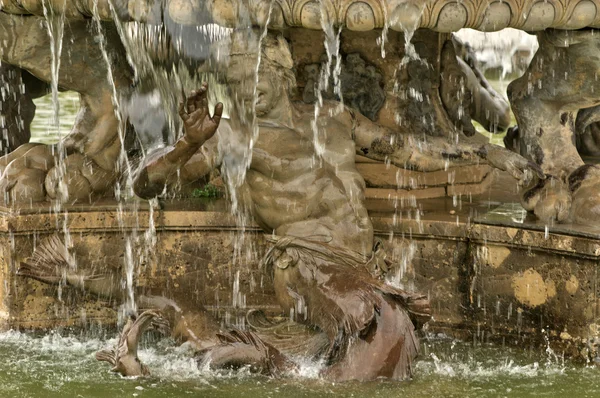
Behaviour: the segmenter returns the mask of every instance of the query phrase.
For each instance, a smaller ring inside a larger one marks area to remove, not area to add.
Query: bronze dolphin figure
[[[432,317],[428,299],[420,294],[412,294],[388,285],[370,274],[373,258],[367,261],[357,254],[344,249],[333,247],[322,240],[287,236],[269,238],[275,244],[265,257],[264,262],[268,272],[273,278],[277,299],[282,308],[294,315],[297,321],[319,329],[327,336],[327,346],[324,353],[325,365],[322,375],[326,378],[339,381],[350,380],[372,380],[382,377],[399,380],[412,377],[412,362],[419,353],[419,343],[415,331]],[[238,332],[231,338],[221,339],[221,343],[202,352],[201,356],[211,358],[211,367],[238,367],[244,363],[252,367],[278,374],[293,368],[271,344],[256,340],[260,338],[254,334],[242,335]]]
[[[291,347],[263,331],[270,328],[255,327],[255,331],[232,330],[228,332],[221,332],[218,326],[200,307],[193,314],[200,313],[201,333],[194,333],[198,326],[188,321],[194,319],[168,298],[152,296],[140,296],[141,303],[160,310],[143,312],[136,320],[129,319],[122,332],[116,347],[98,352],[96,359],[110,363],[115,371],[127,376],[141,376],[149,374],[148,368],[139,361],[137,348],[141,335],[152,326],[164,329],[167,322],[161,314],[173,319],[198,348],[197,358],[199,365],[207,364],[212,368],[237,368],[247,365],[252,371],[277,376],[297,369],[286,353],[299,353],[303,346],[311,357],[324,359],[326,366],[321,375],[332,380],[372,380],[377,378],[404,379],[412,375],[412,362],[418,354],[419,344],[415,331],[431,318],[431,310],[427,298],[418,294],[411,294],[389,285],[371,274],[378,275],[390,265],[377,249],[370,260],[345,249],[337,248],[322,240],[286,236],[269,238],[275,244],[264,259],[264,266],[273,279],[277,299],[281,306],[309,331]],[[109,292],[118,280],[111,274],[88,274],[75,270],[73,257],[56,235],[41,242],[32,257],[22,263],[18,274],[50,283],[66,283],[99,295]]]
[[[155,321],[162,319],[158,313],[151,311],[146,311],[134,320],[129,318],[120,336],[117,344],[114,348],[101,350],[96,353],[96,359],[100,361],[104,361],[109,363],[113,366],[112,370],[126,376],[145,376],[150,374],[146,365],[142,364],[138,357],[137,353],[139,341],[143,333],[152,326]]]

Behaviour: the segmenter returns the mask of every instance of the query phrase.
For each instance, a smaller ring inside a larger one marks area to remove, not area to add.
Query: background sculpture
[[[115,87],[108,82],[108,69],[98,43],[91,46],[89,37],[96,33],[87,21],[70,21],[64,39],[67,48],[59,54],[61,66],[54,78],[50,67],[55,44],[49,36],[48,29],[40,18],[8,14],[2,11],[0,15],[0,56],[3,61],[28,71],[35,77],[32,84],[25,84],[25,92],[30,95],[37,93],[36,85],[41,85],[38,80],[48,83],[55,81],[59,89],[75,91],[80,94],[80,109],[76,124],[69,135],[61,143],[66,154],[65,167],[58,164],[58,147],[35,144],[26,144],[0,160],[0,170],[2,174],[2,196],[5,202],[26,203],[40,201],[49,198],[73,202],[79,200],[88,201],[92,197],[104,194],[117,180],[117,161],[121,148],[121,138],[119,134],[119,122],[113,106],[113,90],[126,90],[131,83],[131,71],[125,59],[123,48],[113,24],[106,24],[106,40],[111,43],[109,51],[113,63],[110,67]],[[64,188],[69,193],[64,198]]]
[[[78,22],[68,22],[72,31],[77,31],[77,40],[65,42],[57,84],[60,89],[71,89],[82,94],[81,116],[71,135],[61,143],[69,157],[54,167],[60,156],[55,156],[54,149],[41,146],[26,146],[1,161],[6,169],[2,185],[7,202],[14,203],[58,199],[69,202],[81,201],[85,202],[112,192],[113,184],[120,178],[119,171],[127,169],[122,164],[121,151],[129,151],[130,138],[124,115],[118,116],[112,106],[116,95],[123,103],[131,91],[131,69],[125,62],[126,55],[114,28],[109,24],[94,26]],[[402,90],[420,90],[425,94],[430,105],[412,98],[399,102],[397,112],[408,124],[405,128],[410,131],[444,136],[457,129],[470,134],[474,133],[469,116],[475,117],[492,129],[503,129],[507,110],[502,108],[503,102],[494,100],[493,91],[463,62],[456,59],[454,46],[435,46],[423,57],[436,67],[430,71],[419,62],[409,61],[407,84]],[[33,16],[29,18],[5,13],[23,11],[22,7],[11,3],[4,6],[1,16],[5,21],[3,34],[12,37],[18,32],[35,34],[44,45],[35,46],[32,41],[4,41],[3,59],[23,69],[30,70],[40,79],[46,82],[53,81],[50,72],[31,60],[26,60],[24,54],[31,52],[52,59],[50,51],[51,45],[43,20]],[[381,77],[370,77],[374,88],[373,93],[378,93],[375,108],[369,109],[360,93],[351,93],[349,73],[361,76],[355,66],[346,69],[343,89],[349,101],[374,119],[389,93],[382,93],[382,84],[388,91],[393,70],[388,65],[383,71]],[[112,65],[107,69],[100,46],[93,56],[87,52],[85,36],[102,29]],[[169,58],[173,44],[151,54],[159,59]],[[394,128],[395,110],[388,112],[393,106],[387,106],[387,127]],[[451,94],[463,84],[468,84],[465,96],[457,99]],[[447,61],[443,71],[436,59],[442,50]],[[474,92],[471,110],[462,112],[462,102],[468,102]],[[438,42],[438,35],[434,34],[423,38],[424,43]],[[80,54],[81,62],[75,63],[65,54]],[[105,6],[100,5],[98,11],[103,18],[108,18]],[[408,165],[421,170],[431,170],[431,165]],[[107,80],[109,69],[115,82],[114,89]],[[27,84],[27,93],[36,94],[35,86]],[[172,2],[169,9],[172,13],[178,10],[177,2]],[[57,190],[58,180],[64,181],[65,187]],[[425,113],[430,120],[425,124],[420,121]],[[31,162],[14,161],[22,155]],[[39,8],[31,8],[30,13],[39,14]],[[442,163],[438,161],[432,169],[440,169]],[[375,71],[380,68],[372,66],[366,70]],[[353,43],[354,39],[350,37],[343,42]],[[348,58],[359,60],[360,54]],[[424,110],[428,106],[433,107],[431,112]],[[67,11],[67,18],[74,11]],[[424,76],[421,71],[428,70]]]

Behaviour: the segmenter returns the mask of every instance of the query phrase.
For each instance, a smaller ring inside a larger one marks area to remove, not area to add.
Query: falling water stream
[[[339,99],[339,106],[330,112],[339,112],[343,110],[343,100],[340,77],[341,71],[340,37],[342,30],[341,26],[336,29],[323,2],[320,2],[320,19],[321,27],[324,33],[324,46],[327,58],[326,62],[322,65],[318,82],[318,87],[316,88],[317,100],[314,106],[314,116],[312,121],[313,139],[315,154],[314,164],[320,165],[325,151],[326,132],[320,127],[319,119],[321,117],[321,109],[323,106],[323,92],[329,88],[331,77],[333,80],[333,87],[334,93]],[[332,63],[335,57],[335,64]]]
[[[68,199],[68,189],[64,181],[64,177],[66,170],[66,166],[65,162],[66,154],[62,139],[64,133],[60,128],[59,80],[65,25],[65,14],[55,14],[52,7],[50,9],[44,0],[42,3],[45,21],[44,22],[50,39],[51,47],[51,91],[53,108],[52,123],[59,135],[59,139],[54,149],[55,165],[58,183],[57,196],[54,206],[54,210],[57,214],[61,212],[63,203]],[[65,224],[67,217],[65,214]]]

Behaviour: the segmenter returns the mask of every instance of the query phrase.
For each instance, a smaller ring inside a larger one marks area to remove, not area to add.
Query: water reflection
[[[4,360],[0,362],[0,395],[4,397],[105,397],[109,396],[176,397],[192,394],[213,397],[260,397],[277,395],[295,397],[330,396],[435,397],[520,397],[561,396],[565,394],[575,397],[594,396],[600,385],[596,369],[549,357],[537,347],[514,349],[497,346],[461,343],[448,338],[431,336],[423,341],[423,353],[416,366],[417,377],[410,382],[331,383],[315,378],[270,379],[250,375],[243,371],[232,373],[213,373],[198,369],[194,361],[184,347],[176,347],[170,340],[146,341],[139,356],[153,371],[153,377],[133,380],[116,377],[101,364],[93,359],[94,351],[111,342],[102,337],[82,339],[54,333],[41,337],[10,331],[0,334],[0,354]]]

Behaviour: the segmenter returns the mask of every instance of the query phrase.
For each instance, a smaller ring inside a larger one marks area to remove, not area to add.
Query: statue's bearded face
[[[257,57],[239,56],[232,56],[230,62],[227,73],[227,84],[232,98],[237,98],[238,103],[243,103],[246,109],[250,109],[256,98],[255,112],[258,117],[262,117],[268,115],[275,106],[282,95],[289,95],[285,89],[285,85],[280,79],[280,74],[272,70],[272,68],[261,63],[258,75],[258,82],[255,93],[255,72]]]

